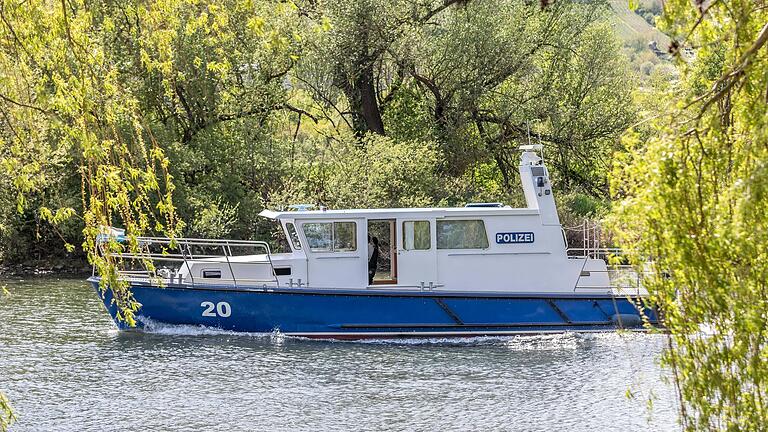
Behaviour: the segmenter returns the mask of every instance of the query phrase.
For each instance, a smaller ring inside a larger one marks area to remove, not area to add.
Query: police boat
[[[255,241],[141,237],[139,251],[101,252],[118,254],[125,267],[119,273],[139,304],[136,328],[118,319],[118,309],[98,274],[89,279],[118,327],[124,330],[144,327],[149,323],[203,326],[241,332],[274,332],[303,337],[341,339],[504,335],[577,331],[604,331],[622,328],[639,330],[658,324],[657,314],[643,303],[647,294],[637,283],[618,285],[617,270],[609,267],[598,249],[568,249],[566,236],[558,217],[549,174],[539,154],[541,146],[523,145],[519,169],[527,207],[515,208],[495,203],[478,203],[459,208],[409,208],[334,210],[301,205],[287,211],[264,210],[260,215],[278,222],[288,241],[290,253],[273,253],[266,242]]]

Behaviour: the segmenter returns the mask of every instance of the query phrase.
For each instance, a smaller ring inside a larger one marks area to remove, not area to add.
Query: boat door
[[[430,282],[434,288],[438,285],[436,243],[436,224],[434,218],[403,218],[396,221],[401,234],[398,238],[398,266],[399,284],[416,287],[430,287]]]
[[[311,219],[300,222],[298,228],[307,246],[305,250],[307,254],[307,286],[318,288],[356,288],[365,285],[365,275],[361,272],[365,264],[363,257],[366,249],[365,243],[358,240],[363,232],[364,220],[360,219]]]
[[[398,284],[398,276],[399,272],[397,250],[397,227],[395,219],[372,219],[367,221],[368,251],[368,270],[369,274],[373,273],[372,282],[369,275],[369,285],[394,285]],[[374,248],[376,251],[375,255],[373,252]]]

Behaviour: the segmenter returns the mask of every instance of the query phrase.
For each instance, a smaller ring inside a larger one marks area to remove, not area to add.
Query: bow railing
[[[262,241],[186,238],[146,237],[136,237],[138,248],[126,248],[127,237],[111,237],[122,245],[117,251],[112,247],[108,247],[110,237],[102,236],[99,241],[100,252],[117,260],[119,277],[134,282],[146,282],[161,285],[175,284],[194,287],[209,285],[256,286],[270,287],[279,285],[273,263],[269,244]]]

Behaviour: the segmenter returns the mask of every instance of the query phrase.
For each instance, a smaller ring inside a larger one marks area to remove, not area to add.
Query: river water
[[[665,381],[657,360],[665,341],[661,335],[604,333],[447,340],[415,340],[359,342],[310,341],[273,334],[239,334],[192,327],[161,327],[150,333],[118,333],[92,289],[81,280],[42,279],[27,281],[3,281],[11,295],[0,296],[0,389],[9,396],[20,418],[11,431],[113,431],[138,430],[169,431],[247,431],[448,430],[517,431],[601,431],[678,430],[674,390]]]

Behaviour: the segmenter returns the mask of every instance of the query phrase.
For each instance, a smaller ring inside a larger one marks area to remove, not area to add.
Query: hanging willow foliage
[[[630,151],[616,161],[613,182],[613,195],[619,198],[612,219],[625,247],[633,251],[635,262],[642,267],[650,259],[652,272],[644,283],[662,314],[670,342],[662,361],[671,371],[679,393],[683,426],[688,430],[765,430],[768,419],[768,227],[768,61],[765,44],[768,38],[768,2],[752,0],[712,1],[667,0],[664,4],[663,27],[677,38],[670,50],[679,57],[681,81],[659,97],[665,113],[653,118],[624,137]]]
[[[10,176],[18,193],[17,203],[20,210],[26,206],[26,195],[45,188],[58,180],[51,176],[53,166],[71,161],[78,166],[82,176],[82,208],[79,212],[71,208],[39,208],[41,218],[56,224],[73,217],[80,217],[84,224],[84,247],[90,261],[103,277],[102,290],[110,289],[123,318],[130,326],[135,324],[133,313],[139,306],[133,299],[125,283],[117,279],[115,256],[98,253],[96,239],[106,226],[125,225],[128,236],[127,250],[137,250],[136,237],[151,230],[173,237],[183,226],[176,218],[172,200],[173,184],[168,172],[168,160],[146,127],[136,96],[121,78],[119,60],[110,53],[105,42],[110,35],[101,30],[112,26],[108,17],[80,2],[63,2],[57,6],[47,2],[6,2],[0,6],[2,49],[0,53],[0,66],[5,73],[0,85],[6,131],[2,139],[2,166],[6,175]],[[113,240],[109,248],[118,252],[127,248]]]
[[[153,133],[153,122],[173,125],[181,131],[176,139],[187,140],[196,133],[221,121],[266,112],[276,104],[276,90],[281,90],[280,78],[295,60],[301,35],[296,29],[298,10],[294,3],[240,0],[164,0],[142,4],[94,3],[82,0],[36,1],[1,0],[0,7],[0,106],[3,131],[0,135],[0,165],[18,193],[17,204],[20,211],[27,206],[27,197],[55,185],[57,171],[78,169],[82,179],[82,209],[39,207],[39,217],[56,225],[77,216],[84,224],[84,251],[102,278],[102,290],[110,289],[119,310],[118,318],[134,326],[134,313],[140,306],[133,300],[126,284],[116,277],[120,252],[137,252],[137,237],[149,233],[177,238],[184,225],[177,217],[173,201],[174,183],[169,171],[169,160]],[[128,240],[122,245],[112,238],[102,246],[108,253],[99,253],[97,238],[110,226],[125,227]]]
[[[16,419],[15,415],[12,410],[10,403],[5,395],[0,392],[0,431],[6,431],[14,421]]]

